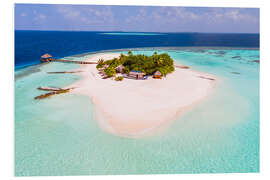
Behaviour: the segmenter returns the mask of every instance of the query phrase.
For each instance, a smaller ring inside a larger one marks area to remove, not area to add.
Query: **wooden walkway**
[[[48,87],[40,87],[36,88],[39,90],[50,91],[58,91],[69,90],[76,89],[74,87],[72,88],[62,88]]]
[[[37,88],[37,89],[45,91],[49,91],[49,93],[42,94],[38,96],[37,96],[33,99],[42,99],[50,97],[57,94],[61,94],[66,93],[73,89],[75,89],[74,87],[70,88],[62,88],[46,87],[41,87]]]
[[[174,65],[176,68],[186,69],[190,69],[189,68],[188,66],[184,66]]]
[[[84,71],[78,71],[80,70],[76,71],[65,71],[51,72],[46,72],[49,74],[58,74],[71,73],[69,74],[76,73],[80,73]]]
[[[53,62],[59,62],[68,63],[83,64],[97,64],[97,62],[94,62],[80,61],[66,60],[62,59],[54,59],[50,61]]]

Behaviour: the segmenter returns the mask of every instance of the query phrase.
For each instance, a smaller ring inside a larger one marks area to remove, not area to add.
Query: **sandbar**
[[[161,79],[154,79],[150,77],[146,80],[136,80],[123,78],[125,79],[121,82],[110,79],[112,78],[103,79],[96,68],[96,65],[89,64],[91,65],[81,65],[79,69],[80,73],[83,77],[82,79],[69,86],[72,87],[77,87],[70,92],[74,93],[86,95],[92,100],[95,107],[95,116],[101,128],[110,133],[115,135],[127,137],[141,137],[153,133],[153,131],[158,129],[179,118],[181,114],[199,103],[213,92],[217,79],[215,76],[207,73],[195,71],[192,68],[188,69],[175,68],[174,72]],[[115,57],[119,57],[120,54],[116,53],[98,53],[90,57],[85,61],[95,62],[102,57],[105,60],[111,59]]]

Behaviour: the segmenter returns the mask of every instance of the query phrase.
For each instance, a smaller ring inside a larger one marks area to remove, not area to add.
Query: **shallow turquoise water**
[[[57,63],[52,63],[41,66],[30,67],[15,72],[15,176],[65,175],[117,174],[121,174],[208,173],[241,172],[259,172],[259,63],[253,61],[259,59],[259,50],[253,49],[225,49],[186,48],[182,49],[159,49],[158,53],[167,52],[178,62],[192,67],[192,69],[215,74],[219,79],[217,89],[213,95],[172,123],[168,129],[154,136],[137,139],[125,138],[111,135],[100,129],[94,118],[94,107],[89,99],[85,96],[66,94],[55,96],[51,98],[37,101],[32,98],[42,93],[35,88],[39,86],[50,86],[63,87],[74,82],[80,78],[77,74],[47,74],[48,71],[58,71],[74,69],[76,65]],[[154,50],[141,49],[133,53],[153,54]],[[68,57],[72,59],[84,59],[88,55]]]

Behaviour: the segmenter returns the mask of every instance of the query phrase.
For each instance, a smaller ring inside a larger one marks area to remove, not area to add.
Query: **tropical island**
[[[115,81],[120,81],[124,78],[137,79],[147,79],[148,76],[153,76],[153,78],[159,78],[173,72],[175,70],[174,65],[174,61],[167,53],[159,54],[158,55],[156,51],[152,56],[148,56],[141,54],[133,55],[132,51],[128,51],[128,55],[121,54],[118,58],[116,57],[112,59],[108,60],[100,59],[96,67],[99,71],[103,78],[115,77]]]
[[[138,137],[150,134],[161,128],[166,128],[171,121],[176,119],[182,114],[208,96],[213,90],[217,81],[215,76],[206,73],[195,71],[178,64],[176,65],[172,58],[167,54],[159,54],[155,53],[151,56],[139,55],[134,55],[130,52],[125,55],[119,53],[107,52],[105,53],[98,53],[90,55],[84,62],[87,63],[96,62],[96,64],[81,64],[77,71],[84,78],[65,88],[75,88],[70,91],[72,93],[85,95],[90,98],[95,107],[95,116],[101,128],[110,133],[121,136],[130,137]],[[160,81],[155,79],[156,72],[160,72]],[[118,77],[126,78],[122,83],[118,83]],[[153,75],[153,78],[143,78]],[[144,76],[139,76],[140,73]]]
[[[56,88],[40,87],[37,89],[50,92],[36,97],[35,99],[43,99],[58,94],[69,92],[87,95],[95,105],[95,115],[101,127],[110,133],[122,136],[135,137],[142,136],[162,127],[164,127],[172,120],[178,117],[188,109],[198,103],[212,92],[216,83],[216,79],[213,75],[188,69],[191,67],[176,64],[172,58],[166,53],[159,54],[155,52],[150,56],[139,54],[135,55],[129,50],[127,54],[113,53],[98,53],[88,56],[86,60],[82,61],[77,61],[62,59],[53,59],[51,55],[46,54],[41,57],[41,62],[54,62],[73,63],[80,64],[80,68],[74,71],[47,72],[50,73],[77,73],[82,75],[82,79],[65,88]],[[115,81],[121,81],[125,78],[124,83],[118,83]],[[161,79],[159,82],[154,79]],[[150,76],[154,78],[147,78]]]

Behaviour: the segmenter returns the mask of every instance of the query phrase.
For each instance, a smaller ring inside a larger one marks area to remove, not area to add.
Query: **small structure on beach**
[[[109,67],[110,66],[106,64],[102,67],[104,68],[100,68],[103,70]]]
[[[156,71],[153,76],[153,78],[160,79],[161,79],[162,74],[158,71]]]
[[[46,53],[47,54],[42,55],[40,61],[43,62],[49,62],[53,60],[52,56],[50,54]]]
[[[138,80],[139,79],[146,79],[144,77],[145,75],[146,74],[140,71],[135,71],[133,70],[129,72],[128,76],[129,78],[133,78]]]
[[[115,69],[117,73],[119,73],[123,74],[124,72],[124,68],[126,68],[122,65],[120,65],[115,68]]]
[[[101,70],[98,72],[101,76],[101,77],[105,79],[106,77],[107,79],[107,76],[105,72],[103,71],[105,70]]]

